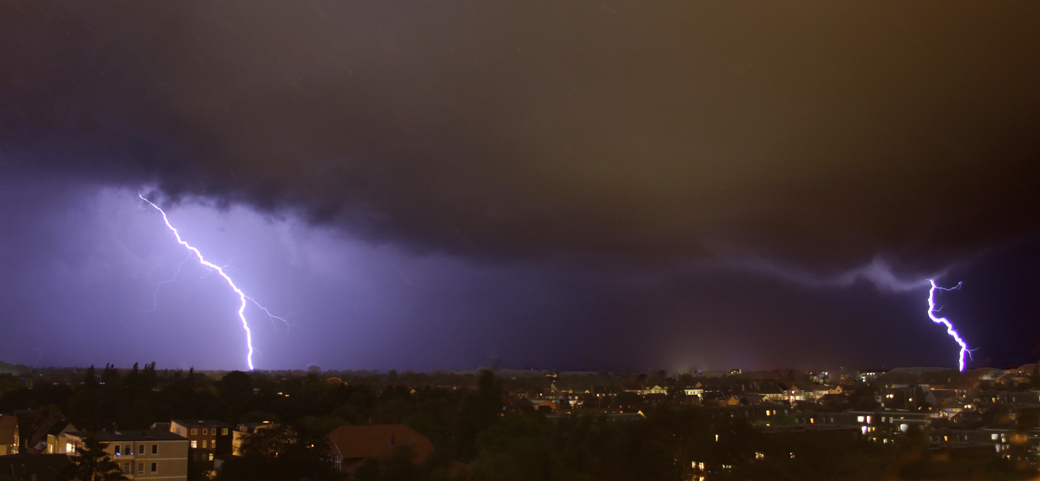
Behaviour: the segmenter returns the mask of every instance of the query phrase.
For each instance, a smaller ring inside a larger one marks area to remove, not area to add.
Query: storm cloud
[[[226,291],[201,289],[201,271],[166,285],[186,254],[135,204],[137,191],[156,199],[221,263],[236,259],[242,284],[280,313],[298,312],[295,330],[265,324],[257,330],[265,366],[471,367],[493,351],[518,366],[583,368],[810,365],[814,363],[935,363],[957,349],[923,316],[924,275],[966,281],[961,305],[949,309],[983,363],[1004,364],[1035,360],[1036,310],[1020,297],[1030,286],[1040,224],[1040,61],[1040,6],[1025,2],[982,5],[970,2],[510,2],[167,1],[0,2],[0,220],[3,224],[0,296],[9,325],[19,326],[0,346],[30,361],[45,351],[44,362],[108,362],[80,345],[99,325],[123,333],[97,344],[126,363],[154,353],[167,365],[238,366],[241,354],[218,349],[242,335],[226,316]],[[197,352],[164,345],[191,346],[200,331],[220,326]],[[175,297],[147,317],[158,285]]]
[[[1040,123],[1038,7],[1027,2],[982,6],[968,2],[824,2],[781,5],[759,2],[665,2],[647,6],[621,2],[274,2],[29,2],[0,5],[0,63],[3,69],[0,149],[6,167],[130,186],[153,183],[169,196],[197,195],[272,211],[293,210],[367,238],[454,253],[515,257],[564,250],[661,259],[749,253],[814,268],[851,270],[881,256],[935,271],[985,246],[1037,231],[1040,215],[1036,192]]]

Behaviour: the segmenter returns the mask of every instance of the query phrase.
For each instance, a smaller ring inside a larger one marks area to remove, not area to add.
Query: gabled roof
[[[71,427],[71,430],[75,431],[75,427],[71,425],[68,421],[60,421],[53,424],[50,428],[44,435],[51,435],[56,436],[60,435],[62,431],[66,429]]]
[[[406,447],[410,448],[415,456],[413,460],[417,463],[425,462],[434,451],[433,445],[425,436],[404,424],[384,425],[341,426],[327,435],[328,440],[335,445],[344,460],[372,458],[385,458],[390,457],[399,449]]]

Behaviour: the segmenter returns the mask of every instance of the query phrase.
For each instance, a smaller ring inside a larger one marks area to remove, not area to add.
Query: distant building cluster
[[[553,422],[588,414],[608,423],[639,422],[655,407],[670,406],[700,413],[716,434],[719,426],[740,422],[766,438],[791,439],[809,435],[829,439],[894,445],[909,436],[924,438],[929,450],[1032,462],[1040,467],[1040,366],[1030,365],[1011,370],[977,369],[964,373],[943,369],[912,368],[827,371],[746,371],[671,373],[660,372],[640,373],[529,371],[497,370],[494,383],[488,384],[481,373],[439,374],[392,373],[383,377],[366,373],[363,387],[353,386],[349,378],[308,376],[309,390],[373,405],[385,403],[370,416],[345,420],[355,411],[341,407],[319,428],[324,435],[306,442],[320,454],[319,461],[342,477],[351,478],[371,460],[405,459],[419,465],[437,457],[434,443],[412,425],[387,420],[404,403],[439,397],[463,400],[458,409],[475,409],[480,399],[489,400],[491,419],[532,412]],[[185,480],[198,473],[211,477],[238,459],[275,459],[300,438],[293,427],[276,421],[231,422],[240,419],[188,418],[162,419],[145,429],[121,429],[112,422],[94,430],[76,424],[53,409],[25,407],[0,414],[0,473],[19,481],[47,481],[79,464],[84,456],[100,456],[127,479]],[[249,375],[232,372],[226,386],[207,381],[206,388],[232,390],[237,382],[245,386],[238,393],[246,398],[264,396],[275,405],[286,405],[308,395],[303,383],[287,375],[266,392],[248,386]],[[711,469],[729,469],[729,465],[695,459],[684,467],[690,480],[704,479]],[[157,374],[152,366],[137,378],[136,370],[121,381],[125,387],[139,383],[148,393],[162,390],[140,380]],[[29,376],[21,393],[61,384]],[[462,469],[462,464],[448,458],[443,465],[448,471]],[[756,452],[750,463],[767,459],[777,453]],[[102,378],[116,379],[119,373],[107,366]],[[178,376],[167,383],[189,383]]]
[[[653,377],[644,375],[616,375],[609,385],[580,386],[582,378],[591,379],[600,373],[551,373],[549,387],[512,391],[510,410],[540,410],[551,416],[598,414],[621,417],[631,415],[633,408],[644,409],[659,405],[680,403],[703,408],[711,419],[741,419],[761,428],[764,433],[839,432],[880,443],[893,443],[913,427],[925,433],[933,449],[988,449],[1010,460],[1016,447],[1029,458],[1040,462],[1040,369],[1034,364],[1008,370],[982,368],[963,374],[935,368],[907,368],[833,372],[822,371],[744,372],[738,369],[727,372],[685,374]]]

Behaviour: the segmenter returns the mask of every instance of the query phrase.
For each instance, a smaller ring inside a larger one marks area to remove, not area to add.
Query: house
[[[423,463],[435,452],[432,443],[422,434],[403,424],[394,424],[390,425],[375,425],[341,426],[327,435],[335,468],[342,473],[352,476],[365,459],[387,459],[400,454],[405,454],[411,457],[412,462],[419,464]]]
[[[784,399],[792,403],[798,401],[802,401],[806,400],[805,396],[802,390],[798,386],[790,385],[785,387],[781,386],[784,391]]]
[[[38,454],[45,453],[47,448],[47,434],[55,424],[66,424],[61,415],[53,415],[45,410],[34,414],[20,415],[20,422],[21,452],[28,454]]]
[[[46,454],[62,454],[66,453],[66,442],[64,441],[66,433],[77,431],[74,425],[66,421],[62,421],[52,425],[50,429],[46,432],[46,436],[45,440],[46,444],[45,451]]]
[[[67,432],[61,436],[67,441],[65,451],[75,457],[76,448],[82,447],[85,438],[92,437],[107,445],[104,450],[121,467],[124,476],[132,480],[149,479],[161,479],[165,481],[187,481],[188,452],[188,439],[171,432],[154,430],[114,431],[110,432],[103,431],[95,432]]]
[[[724,396],[720,398],[705,401],[705,405],[714,406],[735,406],[740,405],[740,399],[735,395],[731,395],[727,396]]]
[[[655,385],[651,388],[643,390],[643,395],[667,395],[667,388],[663,387],[659,385]]]
[[[698,396],[699,398],[703,398],[704,389],[699,382],[696,386],[682,389],[686,396]]]
[[[233,433],[231,425],[219,420],[203,420],[172,420],[170,426],[170,432],[188,439],[194,461],[211,462],[216,455],[232,454]]]
[[[10,455],[19,454],[18,417],[11,415],[0,415],[0,455]]]
[[[242,423],[237,426],[233,433],[232,442],[232,450],[231,454],[235,456],[242,456],[241,449],[242,443],[249,437],[259,431],[257,430],[274,428],[279,426],[279,424],[264,421],[259,423]]]
[[[984,391],[976,394],[975,397],[980,404],[1015,404],[1040,405],[1040,394],[1036,391],[1026,391],[1022,392],[1016,391]]]
[[[823,385],[817,385],[803,391],[805,400],[810,401],[817,401],[824,396],[831,394],[834,394],[829,386]]]
[[[762,386],[753,394],[759,394],[763,396],[763,400],[765,401],[777,403],[786,399],[785,391],[778,384],[770,383]]]

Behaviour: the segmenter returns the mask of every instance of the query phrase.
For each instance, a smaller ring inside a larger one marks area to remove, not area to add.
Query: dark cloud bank
[[[152,184],[172,199],[195,196],[272,212],[293,212],[366,239],[406,246],[413,253],[443,252],[480,262],[592,258],[601,269],[672,265],[698,259],[754,257],[825,276],[884,259],[906,274],[938,273],[985,253],[1030,252],[1040,223],[1037,181],[1040,177],[1040,6],[1026,2],[985,5],[969,2],[806,2],[792,5],[763,2],[524,2],[506,6],[499,2],[74,2],[25,1],[0,3],[0,168],[12,179],[42,178],[135,188]],[[624,327],[644,313],[680,319],[682,310],[647,308],[661,303],[656,283],[609,312]],[[824,330],[846,307],[874,302],[848,298],[801,321]],[[706,281],[661,274],[678,299],[707,288]],[[745,293],[734,283],[716,298],[738,299]],[[591,295],[612,297],[624,286]],[[561,295],[594,288],[570,286]]]

